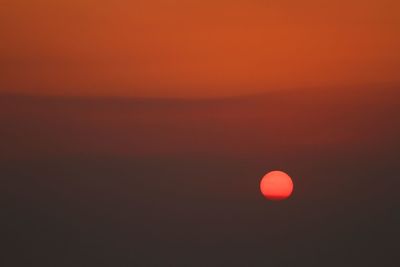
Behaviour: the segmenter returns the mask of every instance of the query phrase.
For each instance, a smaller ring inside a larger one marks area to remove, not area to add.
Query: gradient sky
[[[128,99],[124,98],[9,96],[0,97],[0,179],[1,241],[3,250],[0,266],[15,267],[35,266],[46,267],[174,266],[181,267],[227,266],[231,267],[254,266],[400,266],[398,254],[399,229],[400,117],[400,90],[352,91],[316,91],[299,90],[268,92],[263,96],[222,99]],[[288,200],[277,203],[265,200],[259,190],[260,179],[269,170],[285,170],[294,180],[294,193]]]
[[[399,266],[400,111],[400,0],[301,1],[223,0],[150,0],[134,1],[74,0],[0,0],[0,210],[2,214],[0,225],[1,266],[79,267],[140,266],[308,266]],[[278,203],[265,200],[259,189],[260,177],[272,170],[283,170],[293,178],[294,190],[291,198]]]
[[[0,2],[0,91],[8,93],[74,95],[167,96],[212,96],[245,94],[261,91],[304,87],[337,88],[382,84],[396,85],[400,84],[398,72],[400,65],[400,2],[396,0],[304,1],[261,1],[257,0],[217,1],[148,0],[142,1],[63,0],[8,0]]]

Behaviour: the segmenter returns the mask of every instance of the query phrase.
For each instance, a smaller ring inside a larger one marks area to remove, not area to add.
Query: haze
[[[1,266],[14,267],[38,266],[43,267],[200,266],[328,266],[399,266],[400,87],[400,0],[280,1],[245,0],[217,1],[164,0],[120,1],[90,0],[4,0],[0,2],[0,224]],[[283,170],[292,177],[295,188],[290,198],[279,202],[268,201],[260,192],[260,178],[270,170]]]
[[[1,261],[7,266],[182,266],[398,266],[398,195],[400,167],[398,153],[400,146],[400,118],[399,91],[386,89],[366,92],[332,91],[328,94],[318,91],[275,92],[248,98],[243,97],[217,100],[179,100],[111,98],[37,97],[5,96],[0,98],[0,117],[1,127],[0,174],[3,184],[0,188],[3,238],[5,253]],[[279,203],[271,203],[262,196],[259,189],[260,179],[268,170],[286,170],[294,180],[295,190],[290,198]]]

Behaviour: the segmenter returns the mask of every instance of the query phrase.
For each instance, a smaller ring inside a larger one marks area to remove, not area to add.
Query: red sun
[[[293,184],[292,180],[289,175],[281,171],[271,171],[265,175],[262,179],[260,183],[260,189],[262,193],[267,199],[274,200],[282,200],[288,198],[292,194],[293,190]]]

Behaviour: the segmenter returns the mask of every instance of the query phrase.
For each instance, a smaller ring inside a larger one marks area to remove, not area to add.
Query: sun
[[[263,176],[260,183],[260,188],[261,192],[264,196],[266,198],[270,200],[283,200],[289,198],[293,191],[293,182],[289,175],[284,172],[280,171],[272,171]]]

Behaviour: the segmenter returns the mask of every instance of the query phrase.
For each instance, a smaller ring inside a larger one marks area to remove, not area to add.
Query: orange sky
[[[345,1],[297,0],[264,1],[258,0],[217,1],[149,0],[137,1],[71,0],[7,0],[0,3],[0,91],[33,94],[82,95],[163,96],[208,96],[246,94],[260,91],[295,88],[308,86],[325,88],[385,84],[400,85],[400,2],[396,0],[349,0]]]

